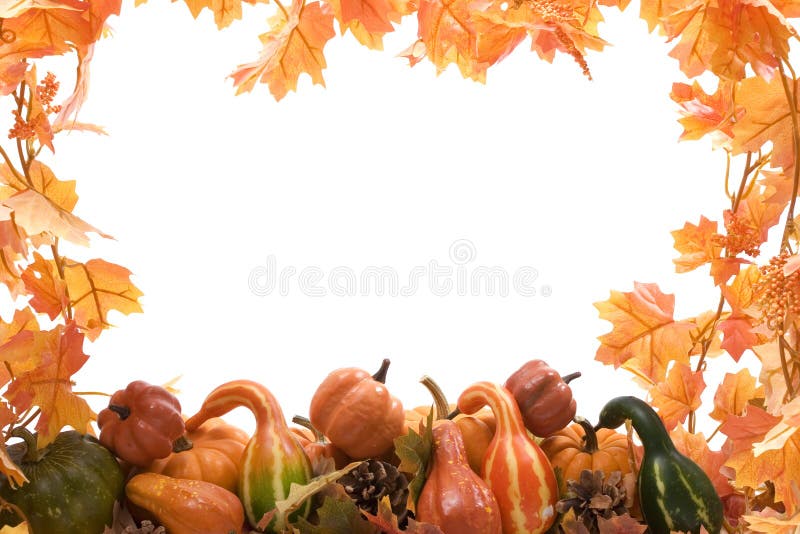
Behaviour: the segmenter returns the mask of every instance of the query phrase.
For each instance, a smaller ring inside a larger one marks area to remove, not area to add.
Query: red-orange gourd
[[[485,482],[471,469],[467,461],[466,451],[461,433],[456,423],[450,420],[444,419],[435,422],[432,430],[434,439],[433,455],[425,483],[417,501],[416,516],[419,521],[439,526],[444,534],[464,534],[468,533],[495,534],[502,534],[502,523],[499,507],[494,495]]]
[[[401,401],[391,394],[384,383],[390,360],[385,359],[379,371],[374,376],[358,368],[343,368],[331,372],[320,385],[312,397],[309,413],[309,418],[312,424],[349,457],[355,460],[379,457],[392,451],[395,438],[404,434],[405,413]]]
[[[130,503],[163,526],[171,534],[240,534],[244,523],[243,507],[238,497],[231,492],[214,484],[197,480],[178,479],[155,473],[143,473],[133,477],[125,486],[125,494]]]
[[[632,471],[629,458],[627,437],[611,429],[603,428],[595,431],[590,423],[582,418],[576,418],[576,422],[543,440],[540,445],[554,467],[560,468],[562,472],[561,478],[564,484],[570,480],[579,480],[581,471],[588,469],[592,471],[600,470],[608,474],[614,471],[620,471],[623,475]]]
[[[574,373],[563,378],[543,360],[531,360],[524,364],[508,378],[504,385],[512,394],[516,400],[522,415],[526,428],[535,435],[541,437],[546,437],[554,432],[563,428],[571,422],[576,413],[576,403],[568,383],[573,379],[578,377],[581,373]]]
[[[463,413],[472,414],[487,404],[495,414],[496,426],[494,436],[485,453],[480,475],[495,495],[500,509],[504,534],[540,534],[546,532],[556,518],[555,504],[560,496],[554,471],[544,453],[530,437],[525,429],[519,409],[511,393],[502,386],[488,382],[477,382],[464,390],[458,400],[458,407]]]
[[[184,421],[181,414],[181,407],[177,398],[165,388],[142,381],[133,381],[126,388],[113,393],[108,406],[98,413],[97,423],[100,430],[99,441],[124,461],[137,466],[146,466],[156,459],[167,457],[172,451],[173,441],[184,434]]]
[[[146,468],[147,471],[158,473],[177,478],[201,480],[215,484],[236,493],[239,479],[239,466],[243,451],[249,439],[248,433],[227,423],[222,418],[211,418],[196,429],[188,432],[173,444],[173,453],[167,457],[155,461]]]

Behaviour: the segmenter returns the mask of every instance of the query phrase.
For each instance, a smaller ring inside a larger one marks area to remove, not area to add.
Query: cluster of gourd
[[[10,455],[30,480],[17,489],[10,479],[0,483],[0,495],[8,504],[0,514],[0,526],[27,520],[31,533],[100,534],[110,522],[116,501],[124,494],[126,507],[136,519],[151,519],[172,534],[229,534],[251,528],[279,534],[293,520],[310,515],[312,499],[286,517],[273,513],[277,502],[287,497],[291,484],[309,484],[313,466],[322,456],[332,459],[338,469],[357,459],[394,459],[395,440],[413,430],[418,433],[429,417],[430,406],[406,410],[384,385],[388,363],[386,359],[376,375],[354,367],[335,370],[320,384],[311,401],[309,419],[315,431],[289,426],[276,399],[263,384],[241,379],[220,386],[209,394],[196,414],[184,420],[179,401],[166,389],[137,380],[113,395],[108,406],[98,414],[99,440],[71,431],[62,432],[51,445],[38,450],[35,437],[24,429],[16,429],[23,442],[9,447]],[[503,385],[482,381],[465,388],[455,405],[448,405],[441,391],[429,377],[422,381],[434,395],[433,450],[415,509],[416,520],[438,526],[446,534],[534,534],[545,532],[557,518],[555,506],[565,486],[558,487],[554,467],[561,471],[563,481],[577,479],[583,470],[630,473],[628,437],[612,430],[630,418],[645,447],[639,474],[639,501],[652,532],[720,530],[721,505],[703,472],[675,450],[657,415],[646,403],[632,397],[619,397],[606,404],[596,428],[576,415],[576,403],[567,382],[579,374],[562,377],[542,360],[532,360],[513,373]],[[251,436],[220,418],[235,407],[247,407],[255,417],[255,433]],[[689,492],[672,484],[690,484]]]

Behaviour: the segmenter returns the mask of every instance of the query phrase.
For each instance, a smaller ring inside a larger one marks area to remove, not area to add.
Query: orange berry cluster
[[[35,135],[35,132],[33,126],[23,118],[18,110],[13,110],[12,113],[15,119],[13,127],[9,130],[8,137],[10,139],[17,138],[23,140],[31,138]]]
[[[56,80],[55,76],[52,72],[48,72],[41,84],[36,87],[37,97],[41,104],[47,114],[58,113],[61,109],[61,105],[53,106],[52,102],[55,97],[60,86],[60,82]]]
[[[789,254],[785,251],[770,259],[769,263],[760,267],[761,276],[756,286],[757,302],[762,311],[763,317],[768,327],[783,336],[785,329],[785,324],[795,317],[800,316],[800,269],[786,276],[784,270]]]
[[[758,229],[751,226],[744,221],[731,210],[725,210],[724,214],[726,235],[718,234],[714,236],[714,240],[715,244],[724,247],[729,254],[733,256],[738,256],[741,252],[751,257],[757,257],[760,253],[760,249],[761,241]]]

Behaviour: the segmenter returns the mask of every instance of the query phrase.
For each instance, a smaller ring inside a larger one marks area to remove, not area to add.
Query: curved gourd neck
[[[620,397],[609,402],[604,409],[604,411],[624,419],[630,419],[633,427],[639,436],[645,449],[645,452],[657,450],[674,450],[674,445],[657,413],[645,402],[635,397]]]

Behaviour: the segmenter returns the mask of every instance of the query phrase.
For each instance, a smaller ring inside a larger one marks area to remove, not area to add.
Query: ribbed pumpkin
[[[579,480],[581,471],[588,469],[592,471],[600,470],[608,475],[614,471],[620,471],[623,475],[631,472],[628,451],[627,437],[613,430],[604,428],[595,431],[590,423],[583,418],[575,417],[576,422],[557,432],[541,442],[540,446],[554,467],[560,468],[562,472],[562,491],[567,480]]]
[[[390,360],[385,359],[379,371],[373,375],[357,368],[348,368],[338,369],[330,373],[317,389],[312,398],[309,413],[309,418],[312,424],[349,457],[355,460],[378,457],[393,451],[394,439],[405,433],[405,414],[401,401],[391,394],[384,383]]]
[[[222,418],[211,418],[196,429],[187,433],[173,444],[173,453],[166,458],[154,461],[144,471],[162,474],[176,478],[200,480],[212,483],[236,493],[239,479],[239,465],[243,451],[250,438],[246,432],[227,423]]]
[[[523,418],[525,426],[530,432],[539,437],[546,437],[568,425],[575,415],[577,406],[568,383],[581,375],[577,372],[563,377],[543,360],[531,360],[524,364],[508,378],[504,385],[512,394],[516,400]]]

